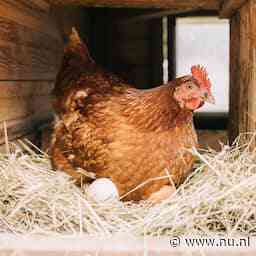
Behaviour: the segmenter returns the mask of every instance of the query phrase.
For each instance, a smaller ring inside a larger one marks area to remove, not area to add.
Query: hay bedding
[[[146,201],[138,204],[117,202],[105,204],[96,204],[89,198],[84,189],[78,189],[65,173],[52,171],[48,156],[34,148],[29,142],[21,142],[17,145],[10,145],[11,153],[0,155],[0,232],[6,232],[24,234],[62,235],[67,234],[87,234],[103,236],[125,232],[136,236],[147,235],[159,236],[166,235],[255,235],[256,231],[256,150],[249,151],[250,143],[254,140],[256,135],[252,133],[250,142],[243,145],[239,141],[232,147],[224,146],[221,152],[210,151],[200,152],[193,150],[199,161],[198,166],[195,171],[176,192],[171,198],[155,206],[149,205]]]

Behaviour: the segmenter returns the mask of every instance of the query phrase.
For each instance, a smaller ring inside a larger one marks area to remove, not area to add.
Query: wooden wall
[[[255,17],[256,9],[256,0],[248,0],[231,19],[231,30],[230,74],[230,91],[231,89],[230,98],[230,125],[229,130],[230,140],[233,140],[240,132],[255,132],[256,126],[256,101],[255,103],[256,95],[256,15]]]
[[[50,113],[49,94],[52,88],[62,51],[62,40],[57,28],[50,15],[50,5],[43,1],[34,2],[30,1],[26,1],[2,0],[0,6],[0,145],[4,142],[2,124],[6,121],[10,140],[23,136],[33,134],[38,124],[50,118]]]
[[[91,10],[90,15],[91,32],[89,40],[89,45],[93,56],[98,64],[100,64],[111,71],[119,75],[129,82],[133,84],[138,88],[149,88],[162,84],[162,22],[161,18],[146,21],[135,18],[144,14],[145,10],[131,9],[116,9],[99,8]]]
[[[162,84],[162,27],[162,22],[161,18],[146,21],[133,19],[139,15],[141,15],[145,12],[138,10],[131,10],[118,11],[114,10],[110,14],[112,18],[112,24],[110,33],[111,35],[111,43],[110,47],[111,57],[110,63],[111,69],[120,74],[130,82],[136,85],[137,88],[150,88]]]
[[[181,11],[185,9],[190,8],[193,10],[218,10],[221,0],[93,0],[95,1],[89,0],[47,0],[49,3],[61,5],[80,5],[88,7],[101,7],[124,8],[139,8],[144,9],[149,8],[175,9]]]
[[[86,32],[87,24],[83,26],[86,22],[86,18],[82,9],[77,7],[53,9],[45,0],[36,1],[32,0],[2,0],[0,6],[0,148],[4,141],[3,121],[5,121],[7,125],[9,140],[14,140],[21,137],[28,137],[34,141],[39,133],[41,125],[50,121],[53,115],[51,107],[50,95],[61,60],[65,38],[70,31],[72,26],[76,26],[81,32],[83,37]]]
[[[78,29],[82,38],[87,42],[96,62],[123,76],[138,87],[145,88],[161,84],[162,80],[162,54],[161,19],[156,19],[152,22],[135,22],[129,19],[145,11],[127,10],[118,10],[90,8],[86,9],[76,6],[66,6],[51,7],[47,1],[23,0],[18,1],[12,0],[3,0],[0,5],[0,129],[0,148],[4,141],[3,121],[7,123],[9,141],[26,136],[34,138],[39,132],[40,126],[48,122],[53,117],[50,100],[50,93],[54,85],[54,81],[60,64],[64,44],[73,25]]]

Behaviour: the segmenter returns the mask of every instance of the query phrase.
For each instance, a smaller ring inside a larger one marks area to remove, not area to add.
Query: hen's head
[[[199,65],[191,67],[191,71],[192,75],[185,76],[177,79],[174,92],[174,97],[176,101],[177,101],[181,108],[185,108],[191,110],[195,110],[203,106],[204,102],[208,102],[214,104],[215,102],[214,98],[211,92],[211,83],[209,79],[205,68]]]

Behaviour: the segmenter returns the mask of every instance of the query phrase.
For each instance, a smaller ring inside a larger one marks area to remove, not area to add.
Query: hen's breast
[[[193,161],[193,157],[187,150],[196,145],[196,135],[190,124],[165,132],[157,133],[152,132],[146,133],[138,132],[127,127],[124,129],[116,129],[113,135],[113,141],[109,145],[109,150],[111,153],[108,164],[109,164],[109,169],[107,169],[107,173],[102,173],[103,177],[108,174],[119,187],[121,194],[127,193],[144,182],[147,181],[165,176],[170,174],[174,183],[179,184],[188,174],[191,169]],[[152,193],[159,190],[164,185],[169,183],[169,178],[165,179],[161,179],[156,182],[150,182],[132,194],[126,199],[142,198],[146,198]]]
[[[145,199],[152,193],[159,190],[164,185],[169,184],[169,178],[160,178],[165,176],[169,173],[175,184],[179,184],[190,172],[193,162],[193,156],[186,150],[197,145],[197,138],[191,121],[187,123],[161,132],[150,131],[148,132],[135,129],[132,125],[127,124],[125,117],[123,117],[112,102],[109,106],[93,110],[88,118],[82,121],[74,131],[73,136],[74,151],[76,155],[76,165],[80,166],[89,171],[95,172],[98,177],[107,177],[111,178],[118,188],[121,196],[136,188],[141,184],[150,180],[152,180],[123,199],[130,200],[136,200]],[[156,178],[160,180],[152,181]]]

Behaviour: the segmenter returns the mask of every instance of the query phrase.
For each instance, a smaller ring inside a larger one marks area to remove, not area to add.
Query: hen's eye
[[[187,87],[188,89],[192,89],[193,88],[192,85],[188,85]]]

